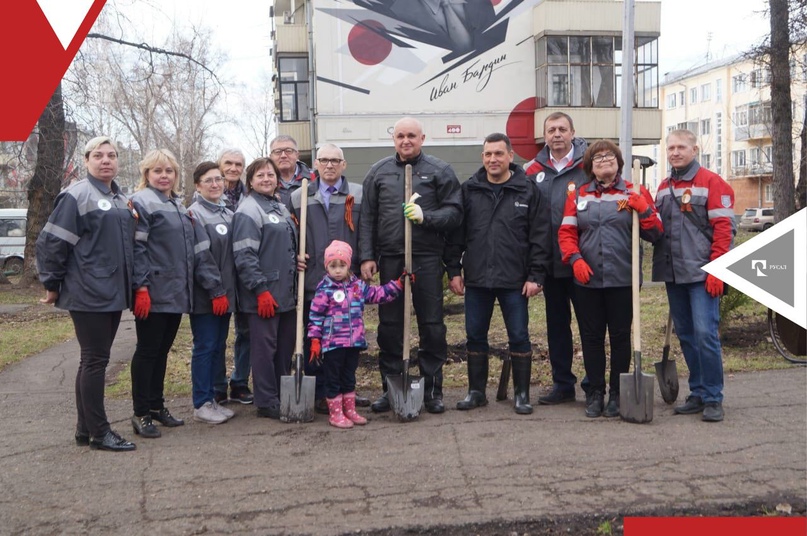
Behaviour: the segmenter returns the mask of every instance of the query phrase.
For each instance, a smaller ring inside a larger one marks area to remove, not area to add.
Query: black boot
[[[519,353],[510,352],[511,359],[514,389],[514,408],[516,413],[525,415],[533,413],[533,409],[530,403],[529,387],[530,387],[531,362],[532,352]]]
[[[489,362],[487,353],[477,352],[467,352],[467,360],[469,384],[469,392],[465,399],[457,403],[457,410],[470,410],[478,407],[487,405],[488,401],[485,394],[488,375],[488,366]]]
[[[590,392],[590,401],[587,405],[585,412],[586,417],[592,418],[596,418],[601,416],[603,412],[604,402],[604,393],[601,388],[592,388]]]

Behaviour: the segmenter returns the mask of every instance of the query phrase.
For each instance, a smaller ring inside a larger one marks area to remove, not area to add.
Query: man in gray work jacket
[[[417,275],[412,287],[412,292],[420,339],[418,357],[420,372],[425,380],[424,406],[429,413],[441,413],[445,410],[442,398],[442,369],[447,357],[446,328],[443,319],[442,283],[444,267],[442,260],[446,234],[460,225],[462,218],[462,205],[459,180],[451,166],[438,158],[421,153],[424,136],[421,122],[406,116],[394,125],[393,139],[397,154],[381,160],[372,166],[364,180],[359,239],[362,278],[369,281],[378,271],[382,282],[400,277],[404,267],[404,216],[400,206],[406,202],[405,213],[414,224],[412,231],[413,270]],[[384,393],[372,406],[373,411],[382,412],[391,410],[386,390],[386,375],[402,373],[403,324],[404,312],[403,299],[379,306],[378,342],[379,346],[379,365]],[[413,192],[420,195],[416,202],[404,199],[404,174],[406,163],[413,166]]]

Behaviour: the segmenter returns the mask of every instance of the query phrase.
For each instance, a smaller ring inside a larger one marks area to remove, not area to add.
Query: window
[[[749,150],[750,156],[750,165],[755,166],[762,164],[761,160],[762,150],[758,147],[753,147]]]
[[[689,100],[690,98],[690,103],[693,104],[697,103],[697,98],[698,92],[697,87],[694,87],[690,89],[690,95]]]
[[[536,78],[539,106],[611,107],[620,106],[618,90],[621,76],[621,36],[544,36],[536,42]],[[637,59],[636,102],[639,107],[658,107],[657,39],[637,37]]]
[[[304,57],[287,57],[277,59],[280,73],[280,121],[305,121],[309,119],[309,97],[308,60]]]
[[[763,163],[768,164],[772,164],[772,145],[768,145],[764,147],[763,148],[763,152],[764,158]]]
[[[667,95],[667,109],[672,109],[676,108],[676,98],[677,94],[673,92],[673,93]]]
[[[681,107],[685,106],[686,103],[685,98],[685,91],[681,90],[683,91],[679,91],[678,95],[678,99]]]
[[[770,125],[772,122],[770,104],[769,102],[767,103],[761,103],[753,104],[748,107],[748,123],[754,125],[758,124],[761,125]]]
[[[733,122],[735,126],[739,127],[748,125],[748,106],[740,106],[735,109],[733,116]]]
[[[732,92],[735,93],[745,91],[747,88],[747,74],[739,74],[732,77]]]
[[[766,203],[773,203],[773,184],[765,184],[764,191],[764,199]],[[773,210],[769,209],[771,214],[765,214],[766,210],[763,210],[763,215],[766,216],[768,215],[773,216]]]
[[[722,79],[717,79],[715,83],[715,99],[717,103],[723,102],[722,101]]]
[[[732,151],[731,155],[732,157],[732,167],[737,168],[744,168],[746,164],[746,150],[739,150],[737,151]]]
[[[709,135],[711,132],[711,120],[709,119],[705,119],[700,121],[700,131],[701,135]]]
[[[715,162],[715,170],[718,174],[722,173],[722,112],[717,112],[715,115],[715,137],[716,141]]]
[[[766,69],[756,69],[751,72],[750,79],[752,89],[753,88],[759,88],[763,87],[768,84],[769,84],[770,80],[769,71]]]
[[[8,219],[6,220],[0,220],[0,238],[13,237],[24,237],[26,233],[26,219]]]
[[[708,154],[702,154],[700,160],[701,166],[707,168],[711,168],[711,154],[706,153]]]
[[[700,86],[700,96],[702,102],[711,100],[711,83],[707,83]]]

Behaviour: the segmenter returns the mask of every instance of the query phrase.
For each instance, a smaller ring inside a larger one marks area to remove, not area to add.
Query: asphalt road
[[[582,400],[558,407],[538,407],[532,416],[515,416],[509,400],[467,413],[452,409],[465,393],[453,390],[445,395],[449,411],[442,415],[422,414],[416,422],[402,424],[390,414],[369,415],[369,425],[344,431],[329,426],[324,415],[309,424],[286,424],[256,417],[253,406],[232,406],[238,416],[226,424],[215,426],[192,423],[190,399],[169,401],[171,411],[188,422],[184,427],[163,430],[162,439],[137,439],[129,426],[130,401],[107,401],[107,411],[114,428],[138,444],[135,453],[98,452],[73,445],[75,418],[73,388],[79,345],[71,340],[0,372],[0,414],[3,418],[0,440],[0,534],[96,534],[124,529],[129,534],[202,534],[237,533],[326,535],[443,527],[496,526],[579,516],[621,516],[651,512],[737,511],[752,502],[771,506],[787,500],[803,515],[807,498],[807,368],[737,374],[727,378],[724,423],[705,424],[696,416],[675,416],[656,392],[654,420],[642,426],[613,419],[586,419]],[[134,351],[134,322],[126,315],[113,351],[113,362],[126,362]]]

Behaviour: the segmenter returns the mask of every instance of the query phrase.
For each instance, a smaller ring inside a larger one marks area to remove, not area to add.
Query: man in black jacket
[[[515,412],[519,414],[532,414],[529,391],[532,352],[528,328],[528,299],[541,293],[552,256],[551,231],[547,206],[534,179],[528,178],[522,169],[513,164],[513,150],[509,138],[500,132],[486,136],[482,154],[483,166],[462,187],[464,222],[451,236],[445,257],[451,291],[458,295],[465,295],[465,315],[469,392],[466,398],[457,404],[458,410],[468,410],[488,404],[485,392],[488,375],[488,334],[494,301],[498,300],[505,323],[513,371]]]
[[[443,320],[442,284],[445,235],[460,224],[462,217],[460,185],[452,166],[439,159],[421,152],[425,136],[419,120],[407,117],[400,120],[394,126],[393,139],[397,153],[374,164],[364,179],[359,228],[359,245],[362,277],[369,281],[378,271],[382,282],[399,277],[404,267],[404,214],[400,208],[404,202],[407,216],[414,224],[412,231],[413,268],[417,278],[412,286],[413,299],[420,339],[418,359],[421,374],[425,380],[424,406],[429,413],[442,413],[444,409],[442,398],[442,369],[447,357],[446,327]],[[390,411],[387,394],[386,375],[402,373],[403,323],[403,299],[379,307],[378,343],[380,348],[379,363],[384,393],[372,406],[374,412]],[[413,192],[420,195],[416,202],[404,199],[404,172],[406,163],[413,166]]]

